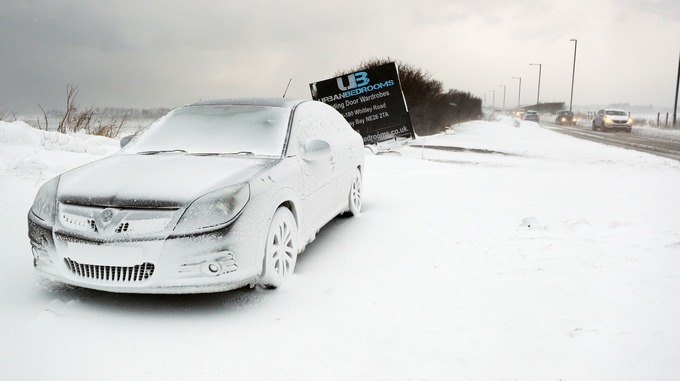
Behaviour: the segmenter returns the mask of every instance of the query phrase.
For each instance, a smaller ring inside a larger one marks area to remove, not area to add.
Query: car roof
[[[218,99],[201,101],[190,104],[187,106],[214,106],[225,105],[248,106],[261,106],[276,107],[293,108],[303,102],[308,100],[279,98],[229,98],[227,99]]]

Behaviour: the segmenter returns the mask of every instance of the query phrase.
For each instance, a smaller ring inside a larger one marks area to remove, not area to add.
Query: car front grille
[[[64,261],[68,269],[75,275],[83,279],[104,281],[116,283],[124,283],[141,282],[149,279],[153,275],[155,268],[154,264],[147,262],[133,266],[112,266],[104,265],[82,264],[65,257]]]
[[[131,235],[150,235],[160,233],[171,227],[177,213],[176,209],[128,209],[98,207],[69,204],[60,204],[59,215],[59,222],[65,229],[95,237],[101,236],[108,237]],[[113,210],[111,220],[106,222],[101,217],[105,209]]]

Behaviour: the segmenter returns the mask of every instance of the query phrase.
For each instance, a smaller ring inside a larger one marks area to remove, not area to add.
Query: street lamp
[[[488,91],[493,93],[493,97],[492,110],[495,111],[495,90],[490,90]]]
[[[506,85],[499,85],[499,87],[503,87],[504,88],[503,99],[503,104],[502,111],[505,112],[505,106],[506,90]]]
[[[577,39],[569,39],[575,43],[574,46],[573,65],[572,78],[571,87],[570,104],[569,111],[572,111],[573,91],[574,86],[575,68],[576,61],[577,43]]]
[[[542,64],[531,63],[528,65],[534,65],[539,66],[538,88],[537,95],[537,106],[536,104],[537,110],[540,109],[540,88],[541,76]]]
[[[520,108],[521,90],[521,86],[522,78],[520,77],[511,77],[514,79],[518,79],[519,81],[518,99],[518,103],[517,107],[518,109]]]

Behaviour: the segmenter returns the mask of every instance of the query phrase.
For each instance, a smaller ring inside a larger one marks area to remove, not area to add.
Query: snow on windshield
[[[173,111],[153,124],[125,149],[123,152],[132,153],[182,150],[191,153],[251,153],[259,155],[281,156],[288,125],[290,110],[286,108],[260,106],[206,105],[204,106],[185,106]]]

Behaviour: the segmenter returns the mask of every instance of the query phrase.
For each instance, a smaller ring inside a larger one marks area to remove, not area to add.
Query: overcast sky
[[[522,77],[521,102],[527,104],[536,102],[539,68],[528,63],[542,63],[540,101],[569,101],[574,47],[570,39],[578,39],[573,105],[602,105],[610,103],[626,103],[672,109],[680,50],[680,0],[573,0],[569,1],[515,0],[398,0],[386,1],[352,0],[334,1],[312,0],[264,1],[198,0],[186,1],[164,0],[99,1],[89,0],[4,0],[0,13],[0,112],[39,113],[38,102],[46,109],[64,109],[66,87],[69,83],[79,88],[78,103],[83,106],[148,108],[173,107],[202,99],[249,96],[282,96],[289,79],[293,78],[287,97],[310,98],[309,83],[333,77],[338,70],[352,68],[365,59],[390,57],[426,70],[446,88],[468,91],[492,103],[501,108],[506,84],[506,107],[517,106],[519,81],[511,77]]]

